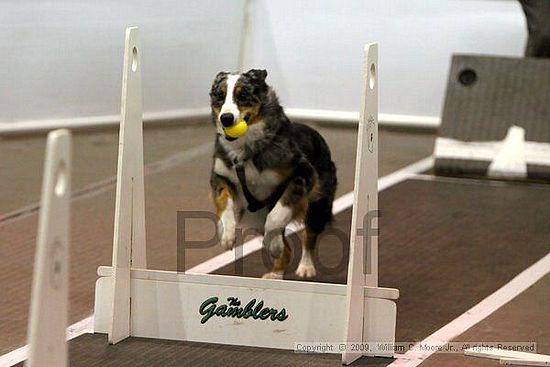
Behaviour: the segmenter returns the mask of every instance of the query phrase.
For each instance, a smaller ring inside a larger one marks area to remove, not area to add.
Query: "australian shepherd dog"
[[[289,120],[279,102],[275,92],[266,82],[267,71],[254,69],[242,74],[223,72],[217,74],[210,90],[212,119],[217,131],[210,182],[213,199],[219,220],[218,233],[222,247],[229,250],[235,246],[237,229],[247,227],[256,229],[258,233],[264,235],[263,245],[273,259],[272,270],[265,274],[263,278],[281,279],[291,259],[291,249],[284,235],[285,227],[292,221],[302,222],[305,226],[305,233],[302,243],[302,256],[296,273],[300,278],[316,276],[312,255],[318,236],[332,219],[332,208],[337,182],[336,171],[328,145],[319,133],[312,128]],[[243,121],[247,124],[246,134],[237,138],[228,135],[226,130]]]

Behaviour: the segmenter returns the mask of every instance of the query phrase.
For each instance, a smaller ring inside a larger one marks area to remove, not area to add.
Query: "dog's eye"
[[[244,91],[242,91],[236,95],[237,102],[241,104],[248,104],[253,102],[253,95],[248,92],[243,90]]]
[[[225,96],[223,91],[217,90],[215,90],[211,92],[210,95],[213,101],[219,101],[223,100]]]

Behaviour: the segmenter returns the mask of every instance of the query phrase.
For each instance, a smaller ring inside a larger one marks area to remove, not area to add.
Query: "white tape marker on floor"
[[[417,344],[427,344],[433,346],[443,346],[481,321],[523,292],[528,288],[550,272],[550,253],[523,271],[506,284],[473,307]],[[413,367],[417,366],[437,351],[430,348],[430,351],[409,351],[402,355],[398,355],[397,360],[390,364],[391,367]]]
[[[93,333],[93,315],[92,315],[71,325],[67,329],[67,340],[70,340],[87,333]],[[27,357],[28,345],[19,348],[1,356],[0,357],[0,367],[10,367],[24,361]]]

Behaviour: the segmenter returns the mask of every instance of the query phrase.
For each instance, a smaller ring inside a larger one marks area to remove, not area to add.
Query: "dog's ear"
[[[254,81],[261,84],[265,83],[265,80],[267,76],[267,71],[263,69],[252,69],[245,73],[245,75],[249,77]]]
[[[211,98],[212,97],[217,93],[219,94],[220,85],[222,81],[223,81],[228,73],[223,71],[220,71],[216,76],[212,84],[211,89],[209,94]]]
[[[213,85],[217,85],[218,84],[225,78],[228,73],[229,72],[221,71],[216,75],[216,76],[214,80]]]
[[[217,99],[221,98],[222,93],[220,89],[222,88],[220,87],[222,82],[225,78],[228,73],[223,71],[220,71],[216,76],[211,86],[211,88],[209,94],[209,95],[212,101],[215,96]]]

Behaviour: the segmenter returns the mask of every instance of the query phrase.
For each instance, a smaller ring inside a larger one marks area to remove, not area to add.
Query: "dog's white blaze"
[[[225,113],[232,113],[238,119],[240,112],[237,105],[235,103],[233,97],[235,86],[237,81],[240,77],[240,74],[229,74],[226,81],[227,85],[227,89],[226,96],[224,103],[221,108],[220,112],[220,116]]]

